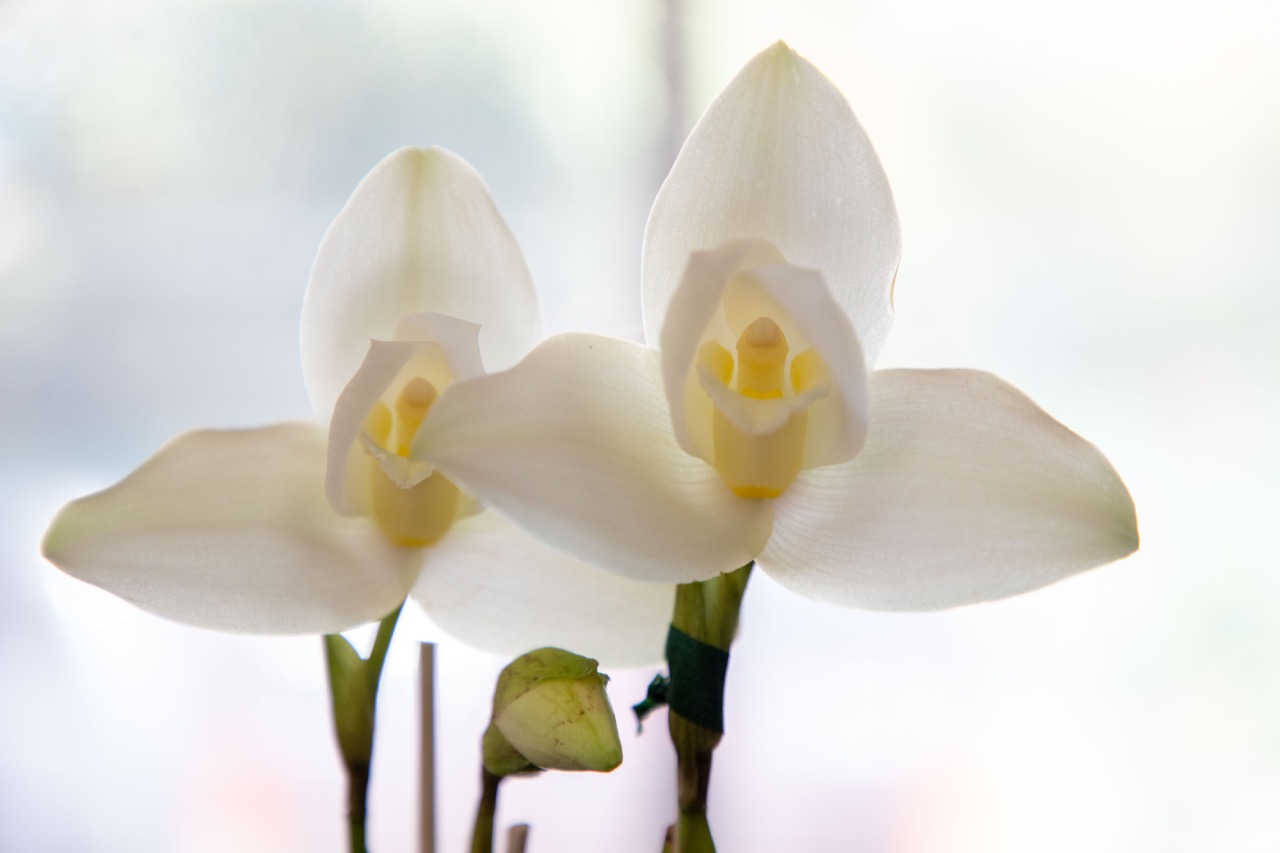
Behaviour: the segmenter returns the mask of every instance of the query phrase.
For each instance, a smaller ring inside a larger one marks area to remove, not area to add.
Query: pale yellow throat
[[[789,345],[782,329],[770,317],[758,317],[740,334],[736,346],[736,357],[714,340],[703,343],[697,355],[698,366],[749,401],[778,400],[788,395],[802,392],[826,380],[826,368],[815,350],[809,349],[792,358],[788,372]],[[718,403],[713,411],[714,464],[724,481],[736,495],[747,498],[771,498],[781,495],[798,475],[803,460],[808,422],[808,408],[797,408],[780,427],[766,433],[744,430]]]
[[[407,489],[397,485],[378,464],[369,465],[373,515],[385,535],[395,544],[408,547],[425,546],[439,540],[447,531],[458,514],[460,493],[456,486],[437,471]],[[364,426],[365,434],[380,447],[401,457],[408,458],[414,436],[438,395],[436,388],[426,379],[415,377],[404,384],[390,408],[380,401],[369,411]]]

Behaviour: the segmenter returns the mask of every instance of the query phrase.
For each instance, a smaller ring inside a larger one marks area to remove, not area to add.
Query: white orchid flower
[[[457,387],[432,414],[412,451],[553,545],[627,576],[671,582],[703,580],[752,561],[782,584],[804,595],[855,607],[922,611],[1014,595],[1124,556],[1138,546],[1134,508],[1125,487],[1102,454],[996,376],[971,370],[889,370],[869,374],[889,329],[901,239],[890,188],[872,146],[841,94],[817,69],[779,42],[750,62],[708,110],[689,138],[654,203],[645,240],[642,277],[646,336],[658,349],[578,333],[549,338],[515,368]]]
[[[219,630],[259,633],[331,633],[383,617],[411,593],[443,629],[473,645],[510,654],[547,644],[578,648],[617,663],[645,663],[659,658],[674,591],[599,571],[546,547],[471,498],[433,468],[406,456],[415,430],[439,396],[493,369],[510,366],[540,338],[540,323],[534,288],[521,252],[476,171],[444,149],[405,149],[390,155],[365,178],[323,239],[308,287],[302,318],[302,355],[307,388],[323,425],[294,423],[241,431],[197,431],[180,436],[117,485],[64,507],[43,542],[46,556],[60,568],[166,618]]]

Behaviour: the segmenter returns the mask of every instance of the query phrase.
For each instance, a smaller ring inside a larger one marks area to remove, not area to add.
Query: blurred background
[[[582,329],[640,339],[638,256],[647,209],[684,133],[745,60],[783,37],[841,87],[876,144],[895,191],[905,233],[895,330],[879,366],[974,366],[1000,373],[1105,451],[1131,487],[1144,541],[1134,558],[1013,600],[933,615],[862,614],[798,598],[755,574],[729,676],[726,739],[717,754],[710,815],[723,851],[854,850],[870,853],[1280,850],[1280,574],[1278,560],[1280,381],[1280,5],[1260,0],[1218,2],[946,0],[573,0],[541,4],[492,0],[0,0],[0,799],[0,849],[8,851],[342,851],[343,777],[332,741],[320,641],[227,636],[170,624],[60,574],[38,556],[39,537],[61,503],[117,481],[178,431],[198,426],[246,426],[311,415],[298,368],[296,322],[318,240],[361,176],[402,144],[449,146],[478,167],[522,244],[541,291],[548,331]],[[505,785],[499,822],[532,821],[531,851],[655,851],[674,812],[674,763],[661,714],[638,740],[626,712],[655,670],[612,673],[627,760],[611,777],[552,776]],[[440,634],[416,611],[397,633],[381,697],[369,843],[377,851],[411,851],[417,834],[416,641]],[[439,649],[439,850],[464,850],[478,791],[478,745],[500,660],[444,640]]]

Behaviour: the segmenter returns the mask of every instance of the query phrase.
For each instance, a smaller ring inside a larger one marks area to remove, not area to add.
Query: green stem
[[[714,853],[715,849],[706,814],[712,755],[721,738],[721,733],[704,727],[672,711],[669,715],[669,729],[677,757],[679,815],[676,828],[676,853]],[[736,634],[741,603],[750,574],[752,563],[708,581],[678,585],[672,625],[697,640],[728,652]]]
[[[347,640],[339,634],[324,635],[324,641],[335,730],[347,776],[347,818],[351,853],[367,853],[366,839],[367,795],[370,773],[378,688],[388,649],[401,609],[397,608],[380,622],[373,647],[368,659],[361,659]]]
[[[716,849],[712,838],[708,821],[704,806],[701,810],[692,809],[688,810],[682,809],[679,816],[677,827],[677,845],[675,849],[677,853],[715,853]]]
[[[347,767],[348,787],[348,824],[350,853],[367,853],[366,836],[367,802],[367,792],[369,777],[368,763],[359,768],[348,763]]]
[[[370,654],[367,660],[367,664],[370,668],[368,674],[376,702],[376,692],[379,682],[393,633],[403,606],[402,604],[380,622]]]
[[[499,787],[503,777],[489,773],[487,769],[482,769],[482,796],[477,808],[472,837],[471,853],[492,853],[494,833],[494,825]]]

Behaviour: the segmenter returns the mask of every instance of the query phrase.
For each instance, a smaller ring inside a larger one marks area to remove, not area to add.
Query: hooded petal
[[[548,548],[491,510],[456,522],[446,536],[426,550],[424,566],[412,593],[436,623],[453,636],[487,651],[512,655],[545,645],[574,650],[612,665],[635,666],[660,662],[674,602],[673,585],[644,583],[605,572]]]
[[[1135,512],[1130,496],[1111,465],[1096,448],[1053,419],[1018,390],[991,374],[967,370],[890,370],[871,374],[871,426],[864,450],[850,463],[806,471],[777,503],[774,533],[758,564],[776,580],[805,596],[853,607],[883,610],[930,610],[1005,597],[1027,591],[1126,556],[1138,547]]]
[[[683,451],[675,441],[663,391],[658,354],[637,344],[592,335],[566,334],[546,340],[512,370],[454,385],[432,408],[419,431],[412,453],[433,464],[464,489],[548,543],[592,564],[644,581],[679,582],[705,579],[748,562],[768,538],[770,503],[734,497],[711,466]]]
[[[368,415],[405,367],[413,360],[429,354],[429,344],[418,341],[371,341],[364,361],[336,401],[331,420],[327,447],[326,492],[331,507],[343,516],[371,515],[370,467],[377,464],[360,439]],[[420,462],[413,471],[404,471],[414,483],[431,475],[431,466]],[[411,467],[406,459],[405,469]]]
[[[330,505],[342,515],[370,515],[369,468],[376,454],[390,477],[403,487],[410,487],[430,475],[432,466],[419,460],[405,460],[393,454],[383,453],[361,438],[369,412],[379,401],[392,408],[396,391],[412,376],[428,380],[436,391],[442,391],[456,381],[464,381],[483,373],[477,343],[478,325],[438,314],[413,314],[399,321],[395,341],[371,341],[365,358],[336,401],[330,423],[326,488]]]
[[[775,248],[763,240],[743,240],[728,243],[713,250],[692,253],[668,304],[658,340],[665,389],[675,435],[683,450],[710,462],[715,458],[711,426],[713,402],[700,381],[695,363],[700,346],[707,340],[716,340],[729,351],[733,348],[740,328],[730,328],[722,300],[730,281],[743,270],[784,261]]]
[[[196,431],[178,437],[117,485],[63,507],[42,543],[45,556],[66,573],[100,587],[158,615],[192,625],[226,631],[280,634],[330,633],[381,618],[404,599],[416,575],[419,553],[387,544],[373,523],[339,517],[330,509],[324,496],[325,434],[313,425],[286,424],[243,431]]]
[[[868,366],[874,365],[892,321],[892,286],[901,251],[899,223],[888,182],[871,144],[842,95],[820,71],[780,42],[753,58],[708,109],[685,144],[658,195],[650,215],[643,253],[644,318],[647,340],[656,341],[668,304],[692,252],[713,249],[733,240],[755,238],[770,241],[792,265],[819,271],[856,329]]]
[[[481,325],[480,346],[488,369],[500,369],[517,361],[540,338],[540,320],[533,283],[519,248],[479,175],[462,159],[444,149],[403,148],[386,158],[364,179],[327,232],[316,257],[304,302],[301,329],[302,359],[307,388],[317,413],[326,421],[339,394],[361,363],[371,339],[391,340],[401,316],[432,311]]]
[[[840,463],[853,457],[863,445],[867,426],[866,371],[860,346],[852,324],[832,298],[820,273],[787,265],[773,247],[762,241],[734,241],[711,251],[693,253],[669,304],[659,346],[666,394],[678,442],[686,451],[712,462],[715,458],[711,426],[713,405],[719,405],[733,418],[735,402],[745,408],[740,428],[750,430],[745,418],[773,416],[759,431],[775,431],[797,408],[810,411],[803,467]],[[819,389],[773,400],[747,400],[721,383],[708,380],[695,364],[702,343],[712,339],[727,351],[735,349],[740,333],[759,317],[768,317],[777,323],[790,346],[791,360],[811,348],[820,359],[829,382]]]

